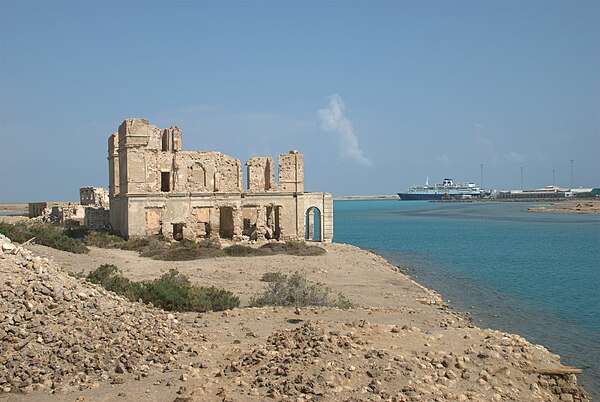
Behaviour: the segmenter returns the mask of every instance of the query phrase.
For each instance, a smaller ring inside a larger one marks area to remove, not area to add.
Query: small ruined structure
[[[91,206],[104,208],[109,209],[109,195],[107,189],[98,187],[80,187],[80,204],[84,206]]]
[[[77,202],[34,202],[28,204],[29,210],[29,218],[34,218],[39,217],[43,221],[70,226],[83,224],[85,211],[81,204]]]
[[[110,229],[109,208],[109,199],[107,189],[96,187],[80,187],[80,202],[37,202],[29,203],[29,218],[35,218],[39,217],[42,221],[50,222],[67,226],[84,226],[90,229],[97,230],[105,230]]]
[[[243,189],[243,172],[241,163],[238,159],[216,152],[182,151],[182,130],[177,125],[163,130],[150,124],[146,119],[127,119],[120,126],[118,132],[111,135],[108,142],[110,214],[111,225],[125,238],[161,234],[168,240],[196,239],[267,240],[300,240],[331,241],[333,236],[333,203],[331,194],[304,192],[303,155],[295,151],[279,156],[277,178],[275,182],[275,164],[271,157],[254,157],[247,161],[247,188]]]

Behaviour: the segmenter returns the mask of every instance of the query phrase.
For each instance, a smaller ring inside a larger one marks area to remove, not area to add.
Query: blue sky
[[[252,156],[274,156],[296,148],[305,154],[305,179],[307,191],[329,191],[336,195],[365,194],[392,194],[425,181],[439,182],[444,178],[480,182],[480,164],[484,163],[484,186],[499,189],[520,187],[520,166],[524,172],[524,186],[530,188],[551,184],[554,169],[556,185],[571,186],[570,159],[574,160],[575,186],[600,186],[600,152],[599,1],[491,1],[60,1],[0,0],[0,202],[77,199],[80,185],[108,186],[107,138],[126,117],[145,117],[158,127],[182,126],[185,150],[217,150],[245,161]]]

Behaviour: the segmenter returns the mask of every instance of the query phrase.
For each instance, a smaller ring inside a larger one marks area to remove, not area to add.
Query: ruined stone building
[[[109,208],[109,199],[108,192],[105,188],[93,187],[80,187],[80,202],[35,202],[29,203],[29,218],[38,218],[43,221],[50,222],[67,226],[84,226],[90,229],[97,230],[105,230],[110,229]]]
[[[304,192],[303,155],[295,151],[279,156],[276,182],[274,160],[269,157],[254,157],[246,162],[247,184],[245,190],[242,165],[238,159],[216,152],[182,151],[182,130],[175,125],[164,130],[149,124],[146,119],[127,119],[120,126],[118,132],[110,136],[108,144],[110,216],[112,226],[125,238],[161,234],[169,240],[212,238],[210,239],[255,240],[270,239],[331,241],[333,236],[333,201],[329,193]]]

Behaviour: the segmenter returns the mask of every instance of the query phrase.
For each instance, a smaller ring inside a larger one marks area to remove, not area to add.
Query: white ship
[[[483,190],[471,182],[466,184],[460,183],[455,184],[451,179],[445,178],[442,184],[429,185],[428,177],[424,186],[412,186],[407,192],[401,193],[397,193],[401,200],[440,200],[450,198],[454,198],[458,199],[465,198],[479,198],[484,194]]]

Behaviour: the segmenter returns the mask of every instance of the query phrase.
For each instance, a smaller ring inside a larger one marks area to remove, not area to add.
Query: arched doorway
[[[322,241],[321,224],[321,211],[316,207],[309,207],[306,212],[306,222],[305,239],[309,241]]]

